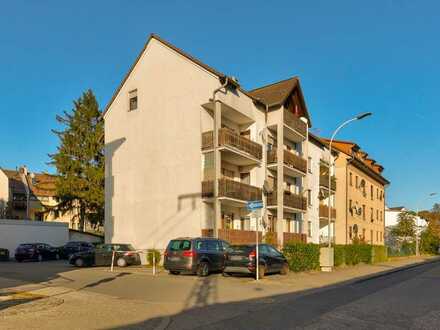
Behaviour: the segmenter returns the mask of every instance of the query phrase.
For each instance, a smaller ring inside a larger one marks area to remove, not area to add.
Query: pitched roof
[[[15,193],[20,193],[25,194],[26,192],[25,184],[22,181],[20,175],[18,171],[14,170],[1,169],[6,176],[8,177],[9,181],[9,188]]]
[[[56,176],[51,174],[43,173],[34,173],[34,181],[30,176],[30,172],[26,177],[27,184],[31,192],[36,196],[52,197],[56,196]],[[1,169],[9,179],[9,186],[14,193],[26,193],[26,188],[18,170],[13,170]]]
[[[403,206],[399,206],[395,207],[388,207],[387,210],[392,211],[401,211],[405,210],[405,207]]]
[[[147,41],[134,62],[124,77],[105,108],[103,112],[101,118],[105,115],[111,105],[117,96],[122,87],[139,61],[151,40],[154,39],[160,42],[164,45],[186,58],[202,68],[218,77],[221,81],[223,83],[226,78],[229,78],[225,74],[204,63],[186,52],[163,39],[156,34],[152,33],[149,37]],[[247,91],[241,88],[239,84],[235,81],[233,79],[229,79],[229,82],[236,87],[243,93],[255,101],[259,102],[259,100],[255,98]]]
[[[308,137],[309,137],[309,141],[319,146],[319,147],[323,147],[328,149],[328,145],[319,137],[309,132]],[[337,150],[333,149],[332,152],[333,155],[338,155],[339,153]]]

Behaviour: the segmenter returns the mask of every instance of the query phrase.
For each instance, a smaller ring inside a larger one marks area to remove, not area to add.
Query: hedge
[[[364,244],[352,244],[348,245],[334,245],[334,263],[335,267],[343,265],[356,265],[360,263],[364,263],[369,264],[378,262],[382,262],[387,260],[387,250],[385,246],[380,246]]]
[[[319,269],[320,265],[320,248],[318,244],[305,243],[295,242],[287,242],[283,249],[283,252],[288,261],[290,270],[297,272]]]
[[[388,257],[387,252],[387,248],[384,246],[377,246],[373,245],[372,248],[372,263],[384,262],[387,261]]]
[[[345,264],[345,245],[335,245],[334,248],[334,266],[337,267],[342,265]]]

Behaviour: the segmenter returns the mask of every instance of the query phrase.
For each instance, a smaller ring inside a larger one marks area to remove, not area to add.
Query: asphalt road
[[[278,297],[279,302],[267,306],[259,310],[201,327],[205,329],[347,329],[440,329],[440,263],[435,263],[377,278],[327,290],[300,297]],[[176,316],[173,328],[178,329],[178,316]]]

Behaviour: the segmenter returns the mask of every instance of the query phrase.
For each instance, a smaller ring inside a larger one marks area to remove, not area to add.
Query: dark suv
[[[249,245],[233,245],[229,247],[227,251],[223,273],[226,276],[235,273],[251,274],[256,275],[256,244],[251,244]],[[284,275],[288,273],[289,269],[287,260],[284,255],[272,246],[267,244],[259,244],[259,277],[262,278],[269,273],[280,273]]]
[[[207,276],[210,272],[217,271],[222,271],[224,264],[225,253],[227,248],[229,247],[229,243],[215,238],[178,238],[170,241],[165,252],[164,263],[164,268],[172,274],[177,274],[184,272],[194,273],[200,276]]]

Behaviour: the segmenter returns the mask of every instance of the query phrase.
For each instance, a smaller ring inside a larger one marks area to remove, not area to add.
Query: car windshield
[[[191,241],[187,240],[172,240],[169,245],[169,250],[172,251],[181,251],[190,250],[191,248]]]
[[[32,248],[35,246],[32,244],[21,244],[20,243],[19,248]]]

